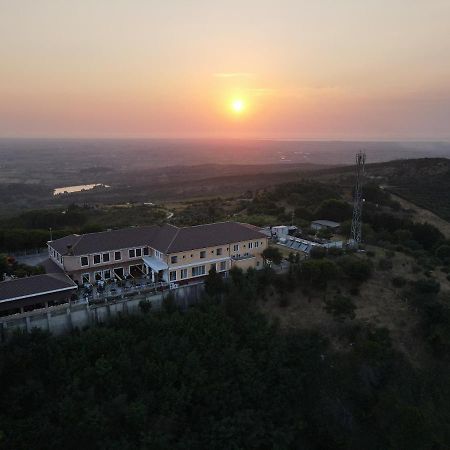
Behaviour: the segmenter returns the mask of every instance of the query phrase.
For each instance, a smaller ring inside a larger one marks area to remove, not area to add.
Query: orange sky
[[[22,0],[0,3],[0,136],[135,137],[249,137],[351,139],[450,139],[450,2],[446,0],[377,0],[318,0],[314,1],[290,0],[229,0],[225,2],[190,0],[153,1],[149,0],[92,0],[88,1]],[[232,114],[230,104],[235,97],[245,101],[245,110],[240,114]]]

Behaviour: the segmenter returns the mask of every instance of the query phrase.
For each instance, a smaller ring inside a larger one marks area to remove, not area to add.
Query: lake
[[[53,194],[54,196],[61,194],[67,193],[71,193],[89,190],[99,186],[105,187],[109,187],[109,186],[97,183],[98,184],[89,184],[70,186],[59,188],[54,189]]]

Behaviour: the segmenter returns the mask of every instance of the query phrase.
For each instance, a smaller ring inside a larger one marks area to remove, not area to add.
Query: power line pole
[[[351,228],[351,236],[349,242],[350,246],[357,248],[361,242],[362,236],[362,214],[363,196],[362,189],[364,180],[366,155],[363,151],[359,151],[356,155],[356,176],[354,192],[353,212]]]

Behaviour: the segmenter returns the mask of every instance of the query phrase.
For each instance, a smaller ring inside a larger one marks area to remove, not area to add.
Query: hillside
[[[327,450],[377,450],[384,449],[445,450],[450,439],[450,359],[450,241],[446,236],[445,221],[408,202],[398,201],[383,187],[396,178],[407,186],[416,169],[437,177],[446,175],[446,163],[414,161],[402,179],[400,162],[368,166],[371,183],[366,185],[363,221],[364,250],[314,251],[307,260],[286,251],[282,270],[268,267],[260,271],[231,270],[226,280],[212,270],[205,281],[205,294],[192,309],[179,308],[169,294],[160,313],[143,307],[140,316],[122,317],[104,326],[75,332],[66,337],[53,337],[39,333],[20,335],[0,347],[0,382],[4,387],[0,402],[0,449],[136,449],[221,449],[239,448]],[[163,222],[172,211],[171,221],[181,225],[233,219],[259,224],[296,223],[306,236],[311,236],[310,219],[326,217],[341,222],[341,238],[346,239],[349,231],[352,167],[286,176],[292,172],[248,176],[252,183],[268,183],[264,187],[241,195],[159,205],[73,205],[66,209],[28,211],[1,222],[0,246],[16,245],[16,249],[44,243],[51,225],[55,236],[100,227]],[[238,174],[219,177],[233,189],[241,187]],[[30,273],[27,267],[17,267],[22,276]]]
[[[421,158],[417,159],[400,160],[366,165],[367,182],[378,185],[391,192],[423,208],[428,209],[446,220],[450,220],[450,174],[450,159],[442,158]],[[333,180],[348,186],[352,186],[354,173],[354,168],[350,166],[316,171],[312,174],[308,174],[308,178],[329,182]]]

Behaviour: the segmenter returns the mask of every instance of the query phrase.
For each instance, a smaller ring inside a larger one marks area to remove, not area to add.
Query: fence
[[[12,250],[4,252],[15,257],[24,257],[36,255],[44,255],[48,254],[48,250],[45,246],[45,248],[39,248],[20,250],[21,251],[16,250],[16,251]]]
[[[5,341],[18,330],[28,332],[36,328],[58,335],[68,333],[76,329],[80,329],[105,323],[116,316],[141,313],[139,304],[143,299],[151,303],[151,310],[160,310],[163,299],[170,293],[174,294],[175,302],[180,308],[185,309],[197,302],[204,288],[203,283],[195,284],[185,285],[169,291],[159,292],[151,292],[131,297],[123,297],[97,304],[90,304],[84,301],[78,301],[0,318],[0,340]]]

